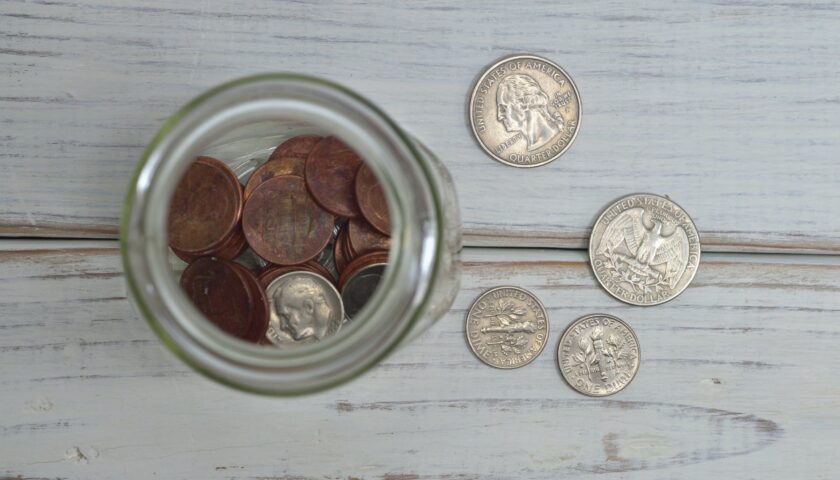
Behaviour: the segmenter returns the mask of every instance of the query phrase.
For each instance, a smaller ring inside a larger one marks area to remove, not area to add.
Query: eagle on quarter
[[[689,244],[686,232],[681,225],[674,226],[660,211],[647,212],[640,206],[623,211],[607,228],[596,251],[598,255],[614,256],[632,272],[644,278],[660,278],[673,289],[687,268],[689,255]]]

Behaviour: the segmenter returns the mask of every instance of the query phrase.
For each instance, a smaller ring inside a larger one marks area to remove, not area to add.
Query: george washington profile
[[[564,129],[564,122],[560,114],[552,115],[548,110],[549,98],[533,77],[523,74],[512,74],[502,79],[498,86],[497,97],[497,118],[508,132],[520,132],[528,142],[527,150],[531,151],[542,147]]]

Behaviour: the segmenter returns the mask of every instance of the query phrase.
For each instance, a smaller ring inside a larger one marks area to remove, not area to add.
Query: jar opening
[[[406,334],[422,310],[434,279],[438,252],[441,243],[440,202],[416,147],[390,119],[363,98],[333,83],[299,75],[275,74],[251,77],[225,84],[197,98],[170,118],[144,153],[126,201],[121,237],[126,276],[135,302],[144,316],[172,349],[199,371],[230,385],[264,393],[293,394],[325,388],[360,374],[392,350]],[[383,187],[391,220],[391,254],[383,278],[367,305],[340,333],[315,343],[287,349],[264,348],[233,338],[209,323],[184,295],[171,268],[166,223],[170,199],[180,178],[194,158],[202,154],[224,159],[237,175],[247,176],[282,139],[309,133],[336,136],[356,151],[366,162]]]

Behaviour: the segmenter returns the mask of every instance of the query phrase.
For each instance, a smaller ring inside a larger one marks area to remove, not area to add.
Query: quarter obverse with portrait
[[[475,85],[470,100],[470,120],[473,132],[482,148],[491,156],[501,162],[514,167],[534,167],[544,165],[556,159],[566,151],[574,140],[580,127],[581,115],[581,102],[577,88],[569,75],[558,65],[546,59],[530,55],[519,55],[505,58],[488,68]]]

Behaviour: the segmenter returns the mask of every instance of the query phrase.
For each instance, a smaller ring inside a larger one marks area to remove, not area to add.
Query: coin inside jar
[[[225,332],[240,339],[253,342],[258,341],[265,330],[260,331],[258,304],[259,300],[254,297],[255,292],[249,284],[249,278],[231,261],[210,257],[201,257],[189,264],[181,275],[180,284],[189,299],[208,320]]]
[[[313,258],[320,253],[330,240],[335,221],[334,217],[316,204],[309,195],[303,180],[295,176],[282,176],[269,179],[256,188],[248,199],[243,212],[243,230],[249,246],[260,256],[269,262],[281,265],[292,265],[302,263]]]
[[[344,319],[343,305],[337,290],[329,281],[320,275],[306,271],[298,271],[285,274],[273,280],[266,290],[271,312],[266,336],[275,345],[287,345],[317,342],[338,332]]]
[[[305,160],[311,151],[323,138],[319,135],[306,134],[308,135],[299,135],[291,138],[278,145],[269,157],[268,163],[284,157],[291,157]]]
[[[348,240],[350,249],[350,253],[354,256],[363,255],[370,252],[378,250],[388,250],[390,246],[390,238],[370,226],[363,218],[349,220],[348,233]]]
[[[355,193],[355,175],[363,161],[351,148],[335,137],[327,137],[320,141],[310,153],[306,160],[305,171],[305,177],[306,185],[313,197],[322,207],[336,216],[352,218],[360,215]]]
[[[383,189],[375,175],[367,165],[363,164],[359,169],[356,176],[355,187],[356,196],[360,210],[364,218],[376,229],[381,233],[385,235],[390,235],[391,227],[387,201]]]
[[[341,291],[341,296],[344,306],[346,316],[351,320],[357,315],[368,302],[376,290],[387,266],[385,263],[375,263],[359,269],[348,278],[346,280]]]
[[[256,169],[248,180],[244,189],[244,197],[247,199],[256,187],[268,180],[277,176],[294,175],[303,178],[304,172],[305,159],[293,157],[281,157],[277,159],[267,162]]]
[[[168,221],[168,242],[171,247],[186,256],[193,257],[212,254],[230,239],[240,220],[243,206],[243,195],[241,187],[235,175],[224,163],[209,157],[198,157],[189,167],[177,185],[169,208]]]

